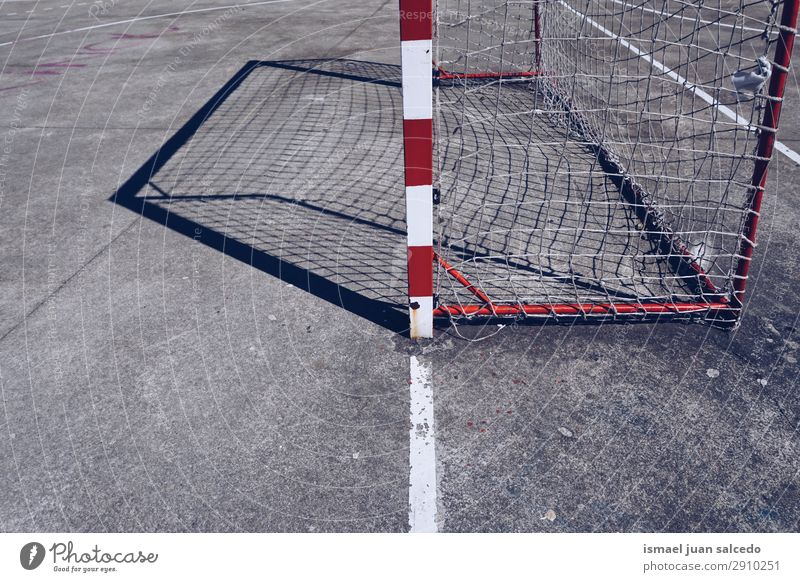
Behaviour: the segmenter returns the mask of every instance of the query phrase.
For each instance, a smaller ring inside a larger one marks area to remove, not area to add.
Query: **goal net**
[[[772,153],[797,16],[797,0],[752,1],[618,0],[439,0],[431,7],[432,51],[432,307],[434,316],[457,319],[478,317],[609,318],[691,317],[731,323],[740,313],[769,158]],[[404,100],[409,103],[413,80],[406,74],[409,57],[404,51]],[[406,162],[421,163],[408,150],[419,147],[406,139]],[[413,225],[413,203],[409,201],[409,230]],[[408,276],[419,276],[416,265]]]

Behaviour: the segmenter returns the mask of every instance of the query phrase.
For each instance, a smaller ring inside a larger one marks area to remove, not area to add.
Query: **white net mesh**
[[[514,1],[439,0],[436,7],[435,58],[438,71],[434,105],[436,186],[442,192],[434,238],[437,253],[475,287],[471,289],[441,267],[436,274],[437,304],[450,307],[450,316],[463,315],[462,307],[482,304],[473,289],[481,289],[494,305],[635,304],[715,301],[731,293],[744,218],[748,210],[759,124],[767,97],[764,66],[756,59],[773,56],[782,1],[572,0]]]

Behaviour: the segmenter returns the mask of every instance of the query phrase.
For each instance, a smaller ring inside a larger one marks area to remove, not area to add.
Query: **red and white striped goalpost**
[[[400,0],[400,25],[402,73],[404,150],[408,253],[408,285],[410,320],[410,337],[415,338],[430,338],[433,334],[433,252],[432,215],[433,211],[432,98],[433,94],[432,27],[432,0]]]

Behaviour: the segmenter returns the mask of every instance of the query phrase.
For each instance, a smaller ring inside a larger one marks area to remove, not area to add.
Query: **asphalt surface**
[[[444,531],[795,531],[800,527],[798,351],[800,168],[780,153],[773,159],[745,317],[737,332],[685,324],[440,328],[434,341],[417,346],[407,339],[393,305],[402,300],[404,247],[396,1],[262,2],[228,9],[212,2],[0,2],[0,266],[0,531],[406,531],[408,527],[409,354],[423,352],[433,368],[440,529]],[[779,139],[794,150],[800,149],[800,90],[793,72]],[[351,64],[324,65],[335,57]]]

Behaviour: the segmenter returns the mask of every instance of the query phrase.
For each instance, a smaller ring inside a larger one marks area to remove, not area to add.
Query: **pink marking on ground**
[[[75,67],[76,68],[85,67],[88,65],[84,63],[57,62],[53,63],[43,63],[38,65],[37,68],[60,67],[67,68],[71,68]]]
[[[15,85],[8,87],[6,87],[0,88],[0,92],[10,91],[13,90],[18,89],[29,86],[36,85],[42,82],[42,80],[37,80],[32,82]]]

